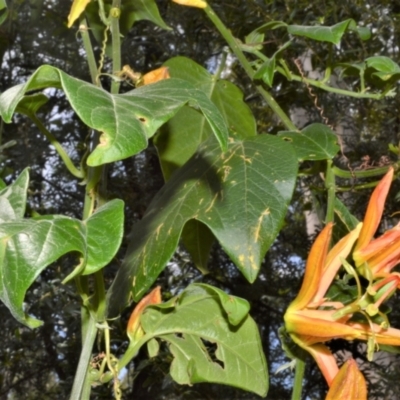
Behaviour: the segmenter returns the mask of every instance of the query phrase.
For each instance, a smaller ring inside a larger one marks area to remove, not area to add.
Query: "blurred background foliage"
[[[320,175],[300,179],[283,230],[266,256],[257,281],[249,285],[217,244],[213,248],[209,264],[210,273],[204,276],[195,268],[183,246],[179,249],[158,280],[166,300],[194,281],[210,283],[251,301],[251,313],[259,326],[271,374],[270,399],[290,399],[293,373],[289,368],[275,374],[276,369],[289,361],[282,351],[278,333],[285,309],[299,288],[305,260],[315,234],[306,230],[306,211],[324,208],[325,194]],[[80,301],[72,286],[59,283],[71,268],[71,260],[67,256],[44,271],[27,295],[28,310],[46,323],[34,332],[16,322],[4,306],[0,305],[1,326],[0,369],[0,399],[63,399],[68,397],[80,352]],[[364,42],[355,34],[347,33],[340,46],[331,48],[334,62],[359,62],[372,55],[385,55],[400,63],[400,3],[395,0],[306,1],[299,0],[211,0],[211,6],[240,41],[256,27],[273,20],[299,25],[334,24],[349,18],[372,30],[372,38]],[[400,139],[399,94],[381,101],[349,98],[313,89],[323,113],[317,108],[307,86],[276,75],[271,93],[300,128],[313,122],[323,122],[323,117],[341,135],[343,152],[334,162],[345,168],[366,168],[396,158],[388,152],[388,143],[398,145]],[[78,78],[91,81],[77,27],[67,29],[66,22],[71,2],[58,0],[8,0],[9,19],[0,27],[1,91],[24,81],[43,63],[51,64]],[[9,184],[27,166],[31,167],[28,213],[59,214],[81,217],[83,201],[83,186],[69,176],[54,150],[31,122],[18,115],[12,124],[2,127],[0,145],[14,139],[17,143],[0,154],[0,176]],[[159,0],[158,5],[162,16],[172,30],[167,32],[147,21],[139,21],[123,40],[122,61],[138,71],[145,72],[154,69],[173,56],[184,55],[215,72],[226,44],[201,10],[178,6],[167,0]],[[174,383],[168,373],[171,356],[165,347],[155,359],[149,360],[143,351],[123,374],[124,399],[257,399],[255,395],[228,387],[206,384],[183,387]],[[152,198],[164,183],[155,149],[151,144],[146,151],[132,158],[115,163],[108,170],[109,197],[121,197],[126,202],[126,233],[140,219]],[[47,91],[49,102],[41,109],[40,117],[78,164],[84,151],[88,130],[73,114],[61,90]],[[275,133],[284,128],[258,94],[233,57],[229,57],[222,76],[240,87],[257,120],[259,133]],[[299,75],[294,59],[308,60],[311,69],[303,74],[324,72],[329,55],[328,45],[297,37],[283,55],[291,71]],[[398,358],[393,356],[390,369],[378,359],[368,371],[371,398],[400,398],[398,380],[400,365]],[[323,399],[327,388],[315,364],[308,362],[303,397],[309,399]],[[358,218],[362,218],[370,191],[352,191],[339,195]],[[127,344],[125,328],[130,309],[113,326],[113,352],[120,355]],[[287,33],[279,29],[266,32],[265,55],[270,56],[289,39]],[[395,224],[390,215],[398,209],[399,185],[394,182],[386,209],[384,225]],[[361,363],[366,361],[360,343],[331,342],[332,350],[345,347]],[[120,252],[105,272],[110,282],[122,260],[125,242]],[[338,87],[356,90],[357,79],[336,75]],[[92,399],[111,399],[111,389],[106,385],[93,389]],[[391,319],[394,326],[400,327],[400,310],[394,308]],[[338,184],[350,186],[361,182],[338,181]],[[100,52],[99,44],[94,41],[96,54]],[[111,73],[108,59],[104,69]]]

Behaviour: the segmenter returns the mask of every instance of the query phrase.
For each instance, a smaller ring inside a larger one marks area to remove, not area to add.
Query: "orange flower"
[[[361,372],[360,372],[354,359],[349,359],[341,368],[333,381],[325,400],[341,400],[345,399],[358,400],[367,400],[367,389],[365,379]]]
[[[371,282],[368,292],[358,298],[351,304],[345,306],[339,302],[330,302],[324,297],[339,269],[343,265],[358,238],[357,244],[369,243],[374,231],[368,225],[366,229],[361,222],[356,228],[343,238],[328,252],[332,232],[333,224],[329,223],[321,232],[312,246],[306,265],[304,280],[298,295],[288,308],[284,317],[286,329],[295,343],[310,353],[317,363],[327,382],[330,387],[339,370],[334,357],[329,350],[323,343],[332,339],[341,338],[348,340],[358,339],[367,341],[372,348],[371,354],[377,344],[400,345],[400,330],[389,327],[388,322],[381,325],[373,323],[369,317],[377,314],[379,305],[393,293],[400,281],[400,276],[392,275],[386,278]],[[382,198],[382,191],[387,190],[387,183],[391,177],[389,172],[375,190],[370,203],[374,204],[373,199]],[[377,226],[376,219],[380,219],[381,211],[369,207],[369,215],[374,212],[372,222],[367,220],[376,231]],[[355,312],[363,313],[369,322],[368,324],[355,323],[351,319]]]
[[[328,249],[332,232],[333,224],[329,223],[319,235],[313,245],[307,263],[303,283],[298,295],[288,308],[284,317],[286,329],[295,343],[310,353],[318,365],[329,386],[338,372],[336,361],[328,348],[321,343],[337,338],[344,338],[349,340],[362,337],[362,333],[356,328],[345,324],[351,318],[351,314],[345,315],[339,319],[333,319],[336,308],[344,307],[342,303],[330,303],[334,308],[330,310],[316,309],[320,306],[326,305],[324,297],[341,264],[341,260],[347,257],[352,248],[361,228],[361,224],[335,245],[328,254]]]
[[[393,177],[394,170],[391,166],[387,173],[375,189],[369,202],[364,220],[363,227],[353,253],[353,258],[357,267],[362,275],[369,279],[372,277],[384,277],[390,274],[391,269],[400,262],[400,224],[387,231],[377,239],[372,239],[380,223],[383,212],[385,201],[388,194]]]
[[[147,296],[143,297],[139,303],[135,307],[131,315],[127,325],[127,334],[131,342],[136,342],[145,334],[140,324],[140,318],[144,311],[146,307],[150,305],[159,304],[161,303],[161,288],[162,287],[158,286],[150,292]]]

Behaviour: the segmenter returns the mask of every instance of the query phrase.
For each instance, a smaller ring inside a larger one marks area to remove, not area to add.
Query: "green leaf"
[[[26,168],[14,183],[0,191],[0,298],[18,321],[32,328],[39,326],[41,322],[25,313],[23,307],[23,303],[26,292],[41,272],[49,265],[65,254],[72,252],[79,252],[81,259],[78,266],[65,278],[64,282],[81,273],[87,274],[95,272],[109,263],[116,253],[121,243],[123,230],[123,202],[119,200],[113,200],[98,209],[89,219],[84,222],[69,217],[53,215],[24,219],[26,196],[29,180],[28,170]]]
[[[275,72],[276,62],[275,57],[271,57],[273,58],[269,59],[263,63],[254,75],[254,79],[261,79],[270,87],[272,87],[273,83],[273,79]]]
[[[201,66],[190,59],[183,57],[176,57],[165,63],[172,77],[179,77],[200,90],[212,101],[222,114],[232,136],[242,138],[256,135],[256,123],[251,111],[243,100],[243,93],[238,87],[225,80],[218,79]],[[173,172],[184,164],[196,151],[199,145],[210,136],[212,132],[203,115],[188,107],[183,107],[168,123],[163,126],[154,141],[158,151],[161,165],[165,179],[168,180]],[[182,237],[183,242],[198,269],[203,273],[207,273],[208,256],[214,239],[213,235],[207,227],[193,219],[186,224]]]
[[[0,224],[0,298],[9,309],[14,317],[19,321],[32,328],[39,326],[41,322],[25,313],[23,307],[25,293],[43,269],[63,255],[72,251],[77,251],[85,258],[86,253],[85,244],[85,232],[79,221],[63,216],[43,216],[38,218],[26,219],[20,219]]]
[[[163,269],[175,250],[184,224],[191,219],[196,219],[208,226],[248,281],[253,282],[257,275],[265,253],[273,242],[281,227],[294,187],[297,171],[297,160],[291,145],[274,136],[268,135],[261,135],[241,141],[231,141],[227,153],[221,154],[213,138],[202,145],[199,150],[167,183],[152,202],[142,220],[134,227],[126,257],[109,292],[109,300],[110,314],[114,315],[119,308],[125,306],[131,288],[136,301],[151,285]]]
[[[319,123],[315,123],[304,128],[301,132],[283,131],[279,132],[278,136],[292,143],[295,149],[299,161],[308,160],[324,160],[333,158],[339,150],[339,147],[337,143],[337,137],[328,126]]]
[[[191,257],[193,262],[200,271],[204,275],[209,273],[208,267],[208,263],[210,251],[215,240],[215,238],[213,234],[207,226],[195,219],[188,221],[184,226],[181,237],[184,245]]]
[[[174,115],[180,108],[189,103],[193,107],[200,109],[224,150],[226,146],[228,134],[223,117],[202,91],[193,87],[186,81],[175,79],[169,79],[139,88],[127,93],[119,95],[113,95],[98,87],[70,76],[59,69],[45,65],[39,68],[26,83],[9,89],[0,96],[0,112],[5,122],[10,122],[13,114],[26,92],[51,87],[62,88],[66,95],[72,107],[85,124],[92,128],[102,132],[99,144],[90,155],[87,162],[91,166],[96,166],[130,157],[147,147],[147,141],[156,132],[158,128]]]
[[[365,41],[370,39],[372,35],[370,29],[366,27],[361,27],[357,26],[356,29],[356,30],[359,35],[361,39]]]
[[[191,285],[177,298],[173,299],[169,302],[174,304],[173,308],[166,309],[158,306],[152,306],[146,309],[141,319],[142,326],[147,336],[159,338],[169,343],[169,347],[174,357],[170,372],[174,380],[180,384],[190,385],[201,382],[211,382],[233,386],[265,396],[268,389],[268,372],[257,326],[247,312],[243,315],[241,324],[233,327],[226,318],[220,296],[215,293],[219,290],[205,285]],[[239,303],[236,308],[240,310],[243,300],[229,295],[231,304]]]
[[[36,115],[37,111],[44,105],[48,102],[48,97],[41,93],[36,93],[32,95],[27,95],[22,98],[20,102],[19,102],[15,111],[19,113],[23,114],[31,118]]]
[[[276,64],[276,60],[280,58],[282,51],[291,45],[291,41],[288,41],[281,46],[274,54],[271,58],[265,61],[254,75],[254,79],[261,79],[271,88],[273,84],[273,80],[275,72]]]
[[[254,31],[245,37],[245,44],[252,47],[255,50],[262,50],[265,36],[265,34],[257,31]]]
[[[257,35],[268,31],[269,30],[274,30],[282,27],[286,27],[289,26],[285,23],[281,21],[271,21],[269,22],[264,24],[260,26],[251,32],[248,36],[249,37],[253,37]]]
[[[349,232],[355,229],[359,222],[357,218],[353,216],[345,205],[336,197],[335,200],[334,208],[335,212],[348,231]]]
[[[293,35],[306,37],[317,41],[321,41],[328,42],[338,45],[340,42],[343,35],[347,30],[356,28],[356,24],[354,20],[348,19],[330,27],[322,26],[314,26],[292,25],[288,25],[287,28],[288,32]]]
[[[162,28],[166,30],[171,30],[172,28],[167,25],[161,17],[155,0],[125,0],[122,2],[121,9],[120,26],[121,32],[124,36],[129,31],[135,22],[143,20],[147,20],[152,22]]]
[[[161,17],[155,0],[123,0],[121,6],[121,12],[119,20],[120,33],[124,39],[135,23],[142,20],[146,20],[151,22],[166,30],[172,30]],[[99,44],[103,43],[105,26],[99,15],[99,6],[97,1],[91,1],[87,7],[85,12],[90,29]],[[109,35],[109,40],[107,41],[106,54],[110,57],[112,57],[112,42]],[[111,7],[112,0],[105,0],[104,4],[105,13],[108,17]]]
[[[24,217],[26,206],[26,195],[28,187],[29,181],[29,170],[25,169],[11,185],[0,190],[0,224],[4,222],[11,221],[22,218]]]
[[[374,57],[370,57],[366,59],[366,66],[374,69],[378,72],[373,73],[373,76],[376,76],[382,80],[386,81],[393,77],[392,76],[400,74],[400,68],[398,64],[389,58],[384,56],[378,56]]]
[[[218,296],[222,307],[226,313],[230,324],[236,326],[242,322],[249,312],[250,308],[250,305],[247,300],[232,296],[217,288],[210,285],[204,284],[197,284],[196,287],[200,287],[210,293],[214,294]]]
[[[160,347],[158,342],[156,339],[152,339],[147,342],[147,347],[148,353],[150,358],[156,357],[158,355],[159,351],[159,347]]]
[[[115,199],[108,202],[101,207],[85,221],[87,232],[87,244],[88,256],[86,266],[83,272],[83,275],[91,274],[99,270],[108,264],[116,254],[120,246],[123,237],[124,219],[124,201]]]
[[[183,57],[176,57],[167,61],[164,65],[168,67],[171,77],[178,77],[200,90],[214,103],[221,113],[233,136],[243,138],[256,135],[256,122],[250,109],[243,100],[243,93],[238,87],[225,80],[218,80],[205,69],[190,59]],[[212,134],[210,127],[206,122],[204,116],[185,106],[161,129],[161,133],[156,136],[154,141],[158,151],[163,172],[165,179],[168,180],[173,172],[187,161],[196,151],[199,145]]]
[[[8,10],[6,0],[0,0],[0,25],[2,25],[6,20],[8,16]]]

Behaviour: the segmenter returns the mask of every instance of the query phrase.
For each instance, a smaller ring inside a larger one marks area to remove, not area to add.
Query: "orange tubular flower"
[[[137,304],[132,313],[128,322],[127,329],[127,334],[131,342],[136,342],[145,334],[140,324],[140,318],[144,311],[147,306],[161,303],[161,287],[157,285],[147,296],[143,297],[139,303]]]
[[[368,278],[368,270],[371,271],[374,278],[387,276],[393,267],[397,265],[400,261],[400,224],[384,233],[380,238],[372,239],[380,223],[383,212],[385,201],[388,194],[393,177],[394,170],[391,166],[387,173],[375,189],[371,197],[364,220],[364,224],[357,242],[353,256],[356,265],[360,272]]]
[[[337,338],[344,338],[349,340],[362,337],[362,333],[356,328],[346,324],[352,315],[346,315],[336,321],[332,316],[336,310],[318,310],[318,306],[324,305],[324,296],[341,265],[341,260],[348,256],[361,228],[361,224],[335,245],[328,255],[328,249],[332,232],[333,224],[329,223],[319,235],[313,245],[307,262],[303,284],[297,297],[289,307],[284,317],[286,329],[296,343],[310,353],[317,363],[329,385],[331,384],[338,371],[336,360],[327,347],[321,343]],[[340,303],[335,303],[335,307],[340,309],[344,305]]]
[[[400,285],[400,274],[390,273],[390,269],[400,261],[400,226],[395,227],[376,240],[372,240],[380,222],[385,202],[393,176],[393,169],[391,168],[373,192],[368,206],[364,224],[360,223],[356,228],[343,238],[328,252],[332,232],[333,224],[328,224],[319,235],[313,245],[307,261],[303,283],[298,295],[288,308],[284,317],[286,329],[295,343],[310,353],[317,363],[329,386],[337,385],[339,389],[332,392],[338,394],[345,381],[344,377],[338,377],[339,383],[333,383],[339,371],[335,358],[323,343],[336,338],[366,340],[372,349],[368,354],[373,353],[373,349],[377,344],[400,345],[400,330],[389,327],[388,322],[380,325],[373,323],[369,317],[379,313],[379,307]],[[339,302],[330,302],[324,297],[337,273],[356,243],[353,255],[358,271],[371,281],[367,292],[353,303],[345,306]],[[367,316],[369,323],[360,323],[350,320],[355,312],[360,312]],[[359,378],[352,379],[352,385],[358,385]],[[343,370],[356,368],[354,363]],[[362,393],[358,399],[366,398]],[[331,398],[338,398],[332,393]],[[348,390],[356,390],[355,386]]]

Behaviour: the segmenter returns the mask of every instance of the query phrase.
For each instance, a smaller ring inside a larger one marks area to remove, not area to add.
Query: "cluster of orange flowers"
[[[400,287],[400,274],[391,271],[400,261],[400,224],[387,231],[382,236],[373,239],[381,219],[385,202],[393,177],[394,172],[391,167],[387,173],[375,189],[371,197],[364,220],[352,231],[338,242],[333,248],[329,250],[333,224],[329,222],[314,242],[307,261],[304,279],[299,294],[286,311],[285,318],[286,329],[292,338],[299,346],[308,351],[317,363],[329,386],[328,399],[340,398],[367,399],[366,383],[354,360],[350,360],[339,370],[335,358],[324,342],[339,338],[350,340],[358,339],[368,341],[369,356],[371,360],[375,349],[380,344],[400,346],[400,330],[391,328],[386,315],[380,312],[379,307],[386,300]],[[356,279],[359,293],[353,303],[345,305],[340,302],[331,302],[325,296],[341,266]],[[362,289],[359,276],[366,278],[369,283],[367,289]],[[365,323],[356,322],[353,317],[356,313],[362,315]],[[354,268],[346,260],[351,255],[354,263]]]

